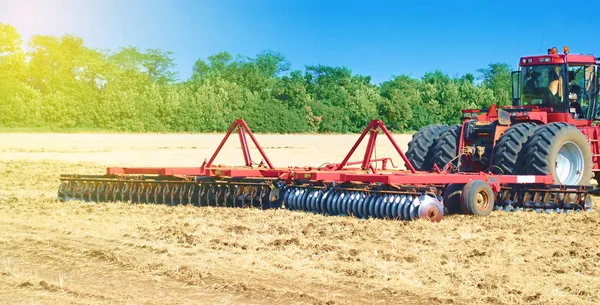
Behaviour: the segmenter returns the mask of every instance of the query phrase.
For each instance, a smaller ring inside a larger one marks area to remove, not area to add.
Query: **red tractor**
[[[487,111],[463,110],[464,123],[453,126],[433,125],[425,127],[414,135],[406,155],[399,147],[381,120],[373,120],[361,134],[342,162],[319,167],[301,166],[274,167],[245,122],[239,119],[234,122],[208,162],[199,167],[167,168],[135,168],[113,167],[107,169],[106,175],[62,175],[58,193],[59,200],[80,200],[96,202],[125,201],[135,203],[189,204],[201,206],[285,208],[329,215],[351,215],[362,218],[412,219],[423,218],[439,221],[445,212],[486,216],[496,209],[507,211],[528,210],[563,213],[592,209],[590,181],[594,172],[600,172],[600,127],[594,126],[595,121],[600,120],[597,107],[599,59],[589,55],[568,55],[568,49],[560,56],[554,47],[546,55],[521,58],[519,71],[513,73],[513,106],[497,108],[494,104]],[[236,129],[239,136],[245,166],[213,165],[214,160],[229,137]],[[377,137],[382,131],[407,166],[408,171],[386,169],[388,158],[372,159]],[[266,163],[255,164],[251,158],[246,134],[250,137]],[[349,161],[367,135],[368,140],[362,161]]]
[[[558,53],[556,48],[549,49],[547,55],[521,57],[518,71],[512,72],[513,105],[505,107],[492,106],[486,110],[463,110],[463,122],[454,126],[430,125],[422,128],[413,136],[406,155],[416,169],[428,171],[434,169],[455,172],[490,172],[509,175],[552,175],[556,184],[565,185],[589,185],[594,173],[596,180],[600,179],[600,127],[595,125],[600,120],[599,97],[599,87],[600,59],[590,55],[570,54],[566,46],[562,55]]]

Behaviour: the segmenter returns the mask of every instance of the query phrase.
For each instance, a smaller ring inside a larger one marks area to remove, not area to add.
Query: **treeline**
[[[306,66],[304,70],[290,70],[291,63],[281,54],[267,50],[253,57],[240,56],[234,57],[225,51],[196,61],[191,79],[179,80],[174,70],[173,53],[153,49],[141,50],[134,47],[126,47],[114,52],[87,48],[81,38],[67,35],[61,37],[47,36],[33,36],[25,47],[18,32],[10,25],[0,23],[0,128],[98,129],[110,131],[203,132],[224,131],[235,118],[244,118],[254,131],[284,133],[311,132],[359,132],[372,118],[380,118],[392,129],[397,131],[414,130],[431,123],[457,123],[460,117],[460,109],[486,107],[493,103],[505,105],[510,101],[510,67],[505,64],[492,64],[474,74],[452,77],[438,71],[427,73],[420,79],[404,75],[397,76],[379,85],[372,84],[370,77],[354,74],[347,67]]]

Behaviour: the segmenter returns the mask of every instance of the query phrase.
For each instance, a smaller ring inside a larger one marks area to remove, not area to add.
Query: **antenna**
[[[540,46],[539,51],[538,55],[539,54],[541,54],[544,40],[545,33],[543,33]]]

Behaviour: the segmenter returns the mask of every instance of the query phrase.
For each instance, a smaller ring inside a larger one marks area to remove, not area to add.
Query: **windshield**
[[[551,107],[554,111],[561,112],[567,111],[573,114],[574,118],[589,118],[591,114],[589,108],[594,92],[593,80],[595,79],[595,70],[593,65],[547,65],[540,65],[538,66],[532,66],[522,67],[520,81],[522,88],[520,96],[521,104],[525,106],[534,105],[542,107]],[[565,106],[568,99],[569,107]],[[569,77],[565,82],[563,77]]]
[[[537,66],[522,67],[521,80],[522,85],[521,104],[524,105],[557,106],[562,104],[562,96],[564,91],[562,90],[563,84],[561,75],[562,74],[563,65],[541,65]]]

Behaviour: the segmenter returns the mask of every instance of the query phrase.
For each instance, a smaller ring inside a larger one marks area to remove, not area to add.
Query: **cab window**
[[[521,74],[522,91],[521,94],[521,104],[526,106],[529,105],[537,105],[546,107],[550,107],[562,105],[564,91],[562,89],[563,83],[561,78],[563,66],[559,65],[542,65],[538,66],[523,67]]]
[[[581,65],[579,66],[573,65],[568,67],[569,85],[568,91],[569,111],[574,114],[574,117],[580,119],[586,119],[592,117],[590,106],[595,92],[594,83],[593,84],[594,78],[595,70],[593,65]]]

